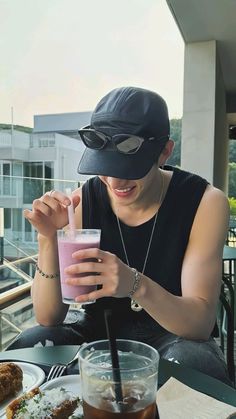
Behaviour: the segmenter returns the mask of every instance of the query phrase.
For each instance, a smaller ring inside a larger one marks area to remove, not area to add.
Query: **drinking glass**
[[[154,348],[144,343],[128,340],[116,339],[119,362],[119,372],[121,381],[118,384],[113,378],[117,376],[112,369],[111,355],[108,340],[97,341],[82,345],[79,354],[79,360],[83,401],[84,419],[119,419],[144,419],[142,418],[154,419],[158,418],[156,402],[157,382],[159,359],[159,354]],[[117,400],[116,394],[116,386],[121,384],[122,394],[122,400]]]
[[[61,285],[62,299],[64,303],[68,304],[75,303],[75,298],[80,295],[88,293],[96,289],[97,285],[70,285],[65,283],[66,279],[72,277],[72,276],[64,272],[65,268],[73,264],[82,263],[84,262],[76,259],[72,258],[72,254],[77,251],[82,249],[91,248],[99,248],[100,244],[100,240],[101,230],[95,229],[76,229],[73,231],[69,230],[57,230],[58,248],[59,259],[60,275]],[[74,274],[72,278],[78,277],[85,276],[89,274]],[[95,301],[91,301],[82,304],[89,304]],[[86,261],[90,260],[94,259],[86,259]]]

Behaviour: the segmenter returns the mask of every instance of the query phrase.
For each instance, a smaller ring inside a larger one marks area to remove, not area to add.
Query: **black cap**
[[[78,172],[82,174],[110,176],[123,179],[139,179],[145,176],[157,160],[165,144],[169,137],[170,130],[168,112],[167,106],[163,98],[156,93],[145,89],[134,87],[122,87],[113,90],[103,97],[97,105],[91,117],[91,127],[109,136],[113,136],[117,134],[131,134],[145,138],[156,138],[151,141],[145,141],[137,153],[126,155],[121,153],[115,148],[105,147],[101,150],[97,150],[86,148],[79,164]]]

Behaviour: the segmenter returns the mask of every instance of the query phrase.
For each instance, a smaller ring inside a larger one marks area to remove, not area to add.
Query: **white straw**
[[[75,236],[75,221],[74,210],[73,203],[71,195],[72,193],[71,188],[66,188],[65,190],[67,195],[70,199],[71,200],[71,204],[67,207],[68,209],[68,214],[69,226],[71,238]]]

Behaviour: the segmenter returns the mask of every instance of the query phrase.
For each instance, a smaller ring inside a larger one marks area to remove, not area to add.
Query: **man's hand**
[[[32,206],[32,210],[26,209],[23,213],[24,217],[29,221],[42,236],[51,237],[55,236],[57,229],[61,229],[68,224],[68,212],[67,207],[71,204],[70,198],[63,193],[59,191],[46,192],[41,198],[34,200]],[[80,199],[79,195],[73,195],[72,199],[74,208],[78,206]]]
[[[91,300],[95,300],[102,297],[114,297],[118,298],[127,297],[133,287],[134,277],[134,272],[114,254],[95,248],[85,249],[77,251],[73,254],[73,258],[79,262],[66,268],[65,272],[72,277],[65,282],[71,285],[100,285],[102,288],[89,293],[77,297],[75,301],[82,303]],[[84,274],[89,272],[88,276],[79,277],[74,275]],[[91,262],[91,258],[96,261]]]

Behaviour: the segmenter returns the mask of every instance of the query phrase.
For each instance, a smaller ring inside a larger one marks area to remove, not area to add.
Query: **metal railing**
[[[4,258],[3,263],[0,267],[0,279],[5,277],[1,273],[7,270],[9,275],[8,274],[8,279],[2,279],[1,283],[7,282],[9,286],[14,286],[0,293],[0,350],[4,349],[3,348],[3,339],[7,336],[15,336],[23,330],[17,323],[17,318],[13,315],[7,314],[7,309],[17,303],[22,301],[22,308],[23,306],[23,301],[26,297],[30,296],[30,292],[32,283],[32,277],[22,269],[18,266],[21,264],[25,266],[25,264],[35,262],[37,259],[37,253],[36,255],[24,257],[13,262],[10,262]],[[11,276],[16,279],[12,280]]]
[[[79,181],[64,179],[49,178],[20,176],[10,175],[0,175],[0,199],[6,198],[17,201],[13,202],[17,208],[18,207],[17,202],[21,208],[23,204],[32,204],[33,200],[41,196],[46,192],[52,189],[61,190],[62,192],[66,188],[71,187],[72,190],[77,188],[80,183]]]
[[[79,181],[46,178],[4,175],[0,175],[0,207],[5,207],[5,227],[2,242],[3,246],[0,250],[2,256],[0,264],[0,350],[3,350],[3,339],[9,330],[17,334],[22,330],[21,324],[17,324],[17,320],[14,316],[14,307],[24,306],[24,299],[26,306],[30,303],[30,292],[35,269],[34,265],[37,260],[38,247],[37,240],[37,232],[23,216],[22,208],[30,208],[34,199],[39,197],[48,190],[55,189],[63,191],[69,187],[73,190],[79,187]],[[28,313],[31,313],[31,306]]]

